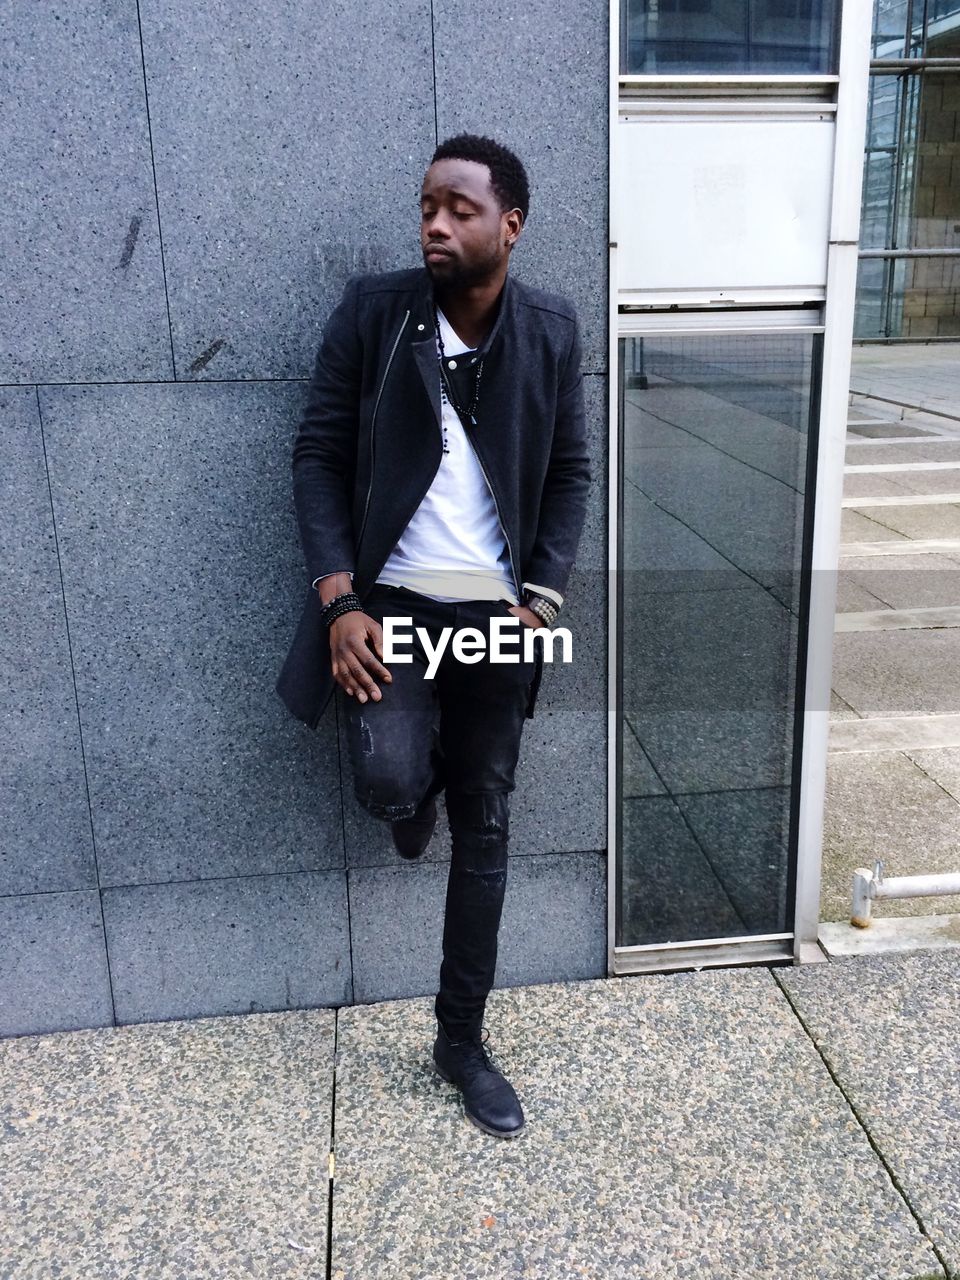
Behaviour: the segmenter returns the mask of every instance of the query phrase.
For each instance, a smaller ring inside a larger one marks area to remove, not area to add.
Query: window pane
[[[798,644],[806,601],[801,594],[808,451],[820,355],[820,335],[790,334],[621,338],[619,720],[621,736],[618,946],[786,931],[790,928],[792,841],[795,837],[795,708],[800,704]]]
[[[877,0],[874,11],[874,26],[872,56],[876,58],[894,58],[899,59],[907,56],[905,49],[905,40],[910,0]],[[922,15],[922,2],[913,4],[917,16]]]
[[[876,75],[871,78],[864,176],[860,243],[863,248],[909,249],[914,248],[960,249],[960,139],[955,128],[960,106],[960,74],[918,71],[901,75]],[[960,337],[960,256],[883,260],[862,258],[859,269],[854,337],[858,339],[881,338]]]
[[[835,73],[837,57],[836,31],[839,15],[839,0],[621,0],[621,74],[688,73]]]

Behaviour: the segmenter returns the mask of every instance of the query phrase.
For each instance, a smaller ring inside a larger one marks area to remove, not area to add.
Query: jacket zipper
[[[471,437],[469,428],[464,427],[464,433],[470,443],[495,504],[499,522],[506,542],[513,580],[518,601],[522,601],[522,593],[517,573],[513,551],[506,525],[502,517],[500,506],[496,493],[488,475],[478,450]]]
[[[368,487],[360,531],[357,540],[357,547],[359,548],[366,525],[374,477],[375,445],[375,424],[386,381],[399,343],[410,315],[410,309],[407,309],[390,353],[375,404],[371,421],[370,434],[370,481]]]

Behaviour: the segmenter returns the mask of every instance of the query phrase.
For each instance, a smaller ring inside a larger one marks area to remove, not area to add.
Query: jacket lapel
[[[435,328],[435,305],[431,278],[427,269],[423,267],[413,312],[411,351],[439,427],[442,412]],[[499,310],[491,331],[478,353],[486,358],[511,323],[516,301],[514,282],[509,272],[504,281]]]

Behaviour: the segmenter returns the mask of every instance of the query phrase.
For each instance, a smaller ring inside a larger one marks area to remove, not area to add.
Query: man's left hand
[[[534,628],[540,628],[544,627],[544,623],[529,607],[521,605],[514,606],[509,604],[508,611],[519,619],[528,626]]]

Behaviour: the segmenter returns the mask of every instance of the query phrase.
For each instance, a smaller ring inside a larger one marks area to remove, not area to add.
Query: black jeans
[[[522,636],[518,663],[496,663],[489,661],[489,622],[492,616],[509,616],[507,601],[440,602],[406,588],[375,584],[364,603],[364,611],[382,624],[385,615],[413,618],[402,630],[414,637],[402,650],[413,655],[413,663],[385,662],[394,680],[379,684],[383,699],[363,704],[341,692],[357,801],[374,816],[388,821],[413,815],[426,798],[445,788],[452,849],[446,893],[440,985],[435,1004],[435,1015],[453,1040],[476,1034],[481,1028],[486,1000],[494,982],[499,928],[506,885],[509,825],[509,795],[515,788],[514,776],[537,660],[523,662]],[[426,680],[427,655],[414,630],[423,626],[435,646],[441,627],[475,627],[487,637],[488,647],[479,663],[466,664],[452,654],[452,635],[433,678]],[[527,625],[517,620],[516,629],[521,633]]]

